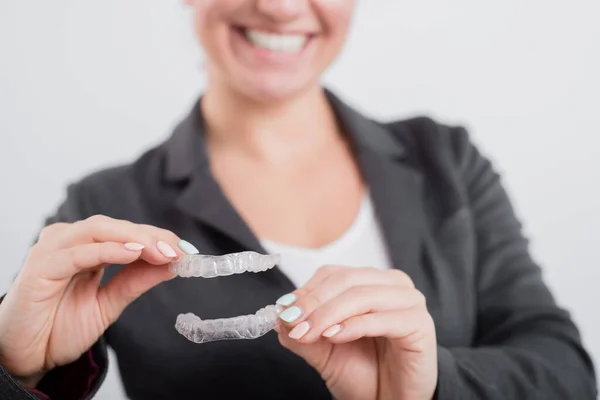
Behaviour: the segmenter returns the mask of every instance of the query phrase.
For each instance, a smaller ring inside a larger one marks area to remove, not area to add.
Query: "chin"
[[[268,77],[247,79],[235,89],[246,97],[260,103],[270,103],[285,102],[291,100],[300,96],[312,89],[319,86],[318,80],[309,80],[290,77],[283,77],[272,76]]]

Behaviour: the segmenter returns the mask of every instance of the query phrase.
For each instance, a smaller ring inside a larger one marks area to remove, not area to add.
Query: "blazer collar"
[[[177,181],[184,180],[190,177],[196,170],[204,168],[209,168],[205,142],[205,129],[204,120],[200,110],[200,105],[202,98],[195,102],[192,109],[187,116],[176,126],[170,139],[164,144],[166,153],[166,168],[165,172],[167,180]]]
[[[325,90],[329,102],[355,153],[361,171],[370,191],[393,265],[412,275],[420,264],[421,245],[424,223],[422,204],[422,174],[410,165],[409,150],[403,139],[406,133],[402,124],[396,124],[393,132],[389,127],[368,119],[338,99],[332,92]],[[211,174],[204,139],[204,124],[200,110],[200,99],[195,105],[189,116],[177,126],[171,138],[166,143],[166,179],[177,181],[189,181],[176,203],[180,209],[237,243],[240,250],[264,251],[257,238],[226,198]]]

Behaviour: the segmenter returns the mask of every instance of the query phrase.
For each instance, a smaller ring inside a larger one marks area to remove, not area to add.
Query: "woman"
[[[169,140],[130,164],[95,174],[70,187],[67,199],[47,225],[0,306],[0,390],[3,398],[91,399],[101,383],[107,368],[106,345],[115,349],[125,388],[130,399],[200,398],[321,399],[595,399],[594,369],[568,314],[557,307],[530,255],[507,196],[490,164],[473,147],[463,129],[443,126],[425,118],[382,124],[366,119],[319,86],[319,77],[341,50],[355,4],[349,0],[186,0],[194,8],[196,32],[207,56],[208,87],[205,94]],[[173,324],[177,313],[192,311],[206,319],[251,313],[277,300],[286,307],[278,330],[259,339],[193,344],[174,331]],[[282,254],[281,265],[266,272],[213,279],[174,279],[166,264],[187,253],[224,254],[247,250]]]

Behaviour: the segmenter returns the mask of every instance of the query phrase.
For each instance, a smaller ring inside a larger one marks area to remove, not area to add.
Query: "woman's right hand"
[[[94,216],[74,224],[59,223],[46,227],[39,236],[39,240],[31,250],[23,266],[0,306],[0,364],[12,375],[20,378],[22,382],[37,382],[44,373],[56,367],[74,362],[90,348],[131,302],[156,285],[173,277],[166,264],[184,254],[178,247],[179,239],[173,232],[147,225],[140,225],[103,216]],[[104,267],[111,264],[127,265],[105,285],[100,286]]]

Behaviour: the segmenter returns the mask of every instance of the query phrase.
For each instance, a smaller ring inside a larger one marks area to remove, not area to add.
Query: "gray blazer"
[[[475,149],[463,128],[444,126],[424,117],[384,124],[367,119],[327,92],[330,103],[355,153],[356,159],[369,188],[394,267],[405,271],[427,298],[428,308],[435,322],[438,341],[439,377],[436,399],[564,399],[583,400],[596,398],[596,385],[592,363],[582,346],[579,334],[568,314],[557,306],[530,254],[509,199],[490,163]],[[274,332],[253,341],[231,341],[194,345],[178,334],[173,327],[177,314],[189,311],[207,319],[252,313],[295,288],[278,267],[263,273],[238,275],[215,279],[175,279],[155,287],[127,308],[120,318],[80,360],[50,372],[37,389],[56,399],[91,398],[101,384],[107,368],[106,345],[115,349],[126,392],[131,399],[324,399],[331,398],[320,376],[298,357],[280,346]],[[210,172],[204,141],[204,126],[197,103],[192,112],[175,130],[172,137],[131,164],[96,173],[69,187],[67,200],[48,222],[72,222],[97,214],[168,228],[196,245],[204,254],[221,254],[246,250],[264,251],[256,237],[225,197]],[[32,391],[26,391],[2,370],[0,374],[0,398],[26,399]],[[112,277],[120,267],[109,267],[105,279]]]

